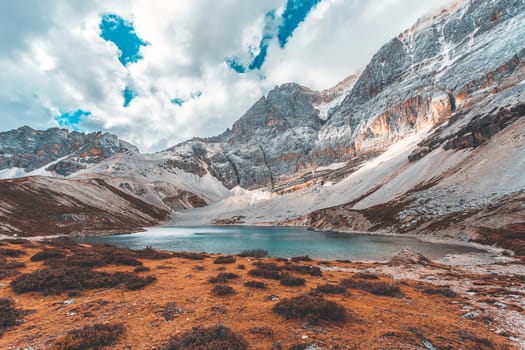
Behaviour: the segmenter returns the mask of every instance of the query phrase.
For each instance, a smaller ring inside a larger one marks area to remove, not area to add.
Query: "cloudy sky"
[[[292,81],[320,90],[331,87],[346,76],[363,67],[382,44],[413,24],[420,17],[448,4],[451,0],[435,0],[431,2],[416,0],[97,0],[76,1],[64,0],[5,0],[0,2],[0,130],[7,130],[25,125],[35,128],[61,127],[82,131],[102,130],[112,132],[133,143],[146,152],[160,150],[194,136],[212,136],[231,126],[252,104],[276,85]]]

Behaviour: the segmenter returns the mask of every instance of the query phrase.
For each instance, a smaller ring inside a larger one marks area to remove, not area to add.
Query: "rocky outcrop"
[[[200,208],[206,206],[207,202],[202,198],[197,195],[187,191],[180,190],[177,195],[163,198],[163,202],[174,211],[178,210],[194,208]]]
[[[467,123],[459,128],[459,131],[452,133],[445,133],[445,129],[438,129],[429,137],[419,144],[417,149],[408,157],[411,162],[418,161],[437,148],[442,147],[446,150],[457,150],[469,148],[475,148],[485,143],[498,133],[521,118],[525,116],[525,104],[519,104],[509,108],[503,107],[495,108],[489,113],[476,115]],[[464,114],[459,114],[450,122],[452,124],[464,117]]]
[[[119,140],[117,136],[107,133],[98,132],[87,134],[74,131],[70,132],[64,129],[53,128],[42,131],[25,126],[14,130],[0,133],[0,170],[12,168],[21,168],[27,173],[48,165],[44,170],[64,177],[85,168],[92,164],[96,164],[118,153],[130,150],[138,152],[136,147],[126,142]]]
[[[229,189],[239,186],[249,189],[265,188],[280,189],[301,173],[332,164],[376,155],[409,135],[441,126],[446,129],[471,111],[475,106],[489,97],[519,85],[525,78],[525,25],[525,0],[507,0],[487,1],[473,0],[459,3],[430,17],[421,19],[412,27],[386,43],[374,56],[362,72],[351,75],[332,88],[319,92],[291,83],[278,86],[259,100],[229,129],[216,137],[191,139],[160,153],[165,161],[157,166],[170,170],[178,169],[201,176],[209,174],[217,178]],[[53,174],[69,175],[133,147],[108,134],[84,134],[56,129],[38,132],[26,127],[0,135],[0,169],[23,168],[27,172],[48,164],[46,169]],[[500,129],[500,121],[479,121],[467,126],[452,139],[447,134],[447,149],[458,149],[478,145]],[[442,142],[423,146],[409,158],[414,161],[422,158]],[[480,125],[489,122],[492,126]]]
[[[296,84],[285,84],[274,89],[266,96],[262,98],[235,123],[232,128],[217,137],[206,139],[194,139],[167,150],[174,158],[174,164],[188,171],[197,164],[202,165],[198,169],[212,174],[218,178],[230,189],[238,185],[247,188],[254,188],[264,186],[272,187],[280,176],[293,173],[308,166],[307,156],[315,141],[323,122],[318,116],[319,112],[314,108],[314,103],[320,99],[319,93]]]
[[[238,185],[251,189],[261,187],[279,187],[297,172],[382,152],[391,145],[410,134],[442,125],[452,118],[458,118],[486,97],[517,85],[525,78],[524,52],[525,46],[525,28],[519,25],[525,20],[524,0],[476,1],[453,6],[431,17],[422,19],[411,28],[390,41],[379,50],[361,73],[352,75],[333,88],[322,92],[315,92],[294,84],[286,84],[273,90],[253,106],[232,128],[216,138],[191,141],[192,147],[198,145],[203,151],[194,159],[205,165],[206,171],[215,175],[229,188]],[[184,158],[188,144],[171,148],[177,157]],[[423,150],[412,157],[416,160],[430,150]],[[457,141],[469,144],[469,140]]]
[[[388,262],[388,266],[401,266],[420,265],[425,266],[433,264],[429,259],[422,255],[410,249],[402,249],[399,253],[392,257]]]
[[[160,223],[168,219],[168,211],[151,205],[112,186],[100,179],[84,180],[70,180],[46,177],[29,177],[20,179],[0,180],[0,234],[17,234],[21,236],[31,236],[65,234],[75,235],[84,234],[131,232]]]
[[[460,113],[463,107],[468,109],[490,94],[501,91],[520,83],[525,77],[523,59],[525,29],[518,24],[525,19],[524,1],[469,1],[459,8],[448,9],[430,18],[420,20],[415,26],[393,39],[381,48],[364,70],[351,91],[332,114],[322,129],[312,153],[321,165],[346,159],[354,152],[356,156],[369,149],[383,149],[407,135],[423,128],[440,125],[456,112]]]
[[[357,232],[369,232],[373,225],[373,223],[367,219],[365,215],[356,210],[351,210],[348,205],[318,210],[296,219],[287,221],[281,224],[293,226],[306,226],[313,229],[326,230],[348,231]]]
[[[496,112],[475,118],[468,123],[465,128],[454,134],[443,146],[445,150],[454,149],[474,148],[479,146],[520,118],[525,117],[525,104],[522,104],[509,109],[501,108]]]

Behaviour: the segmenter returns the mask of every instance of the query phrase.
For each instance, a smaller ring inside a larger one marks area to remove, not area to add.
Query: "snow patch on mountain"
[[[14,168],[9,168],[1,170],[0,171],[0,179],[18,178],[21,177],[26,176],[26,174],[27,174],[23,168],[13,167]]]

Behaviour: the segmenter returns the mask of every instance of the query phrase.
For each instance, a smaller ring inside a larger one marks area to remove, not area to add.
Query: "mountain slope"
[[[80,181],[69,180],[46,177],[28,177],[26,178],[0,181],[0,234],[11,234],[15,233],[21,236],[94,233],[113,233],[135,231],[143,227],[151,226],[167,220],[168,211],[155,207],[111,186],[104,181],[99,179]]]
[[[100,132],[87,134],[55,128],[41,131],[25,126],[18,129],[0,133],[0,178],[18,177],[25,175],[57,175],[66,176],[104,160],[118,153],[129,150],[138,151],[136,147],[124,141],[120,140],[114,135]]]

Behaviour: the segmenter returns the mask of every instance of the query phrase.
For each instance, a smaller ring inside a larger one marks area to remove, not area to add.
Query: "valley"
[[[118,349],[180,349],[184,342],[224,337],[240,349],[525,349],[525,2],[521,0],[462,0],[418,20],[414,25],[385,43],[365,66],[322,92],[293,82],[277,85],[254,103],[231,127],[212,137],[195,137],[154,153],[142,153],[135,145],[105,131],[85,132],[56,128],[37,130],[26,125],[0,134],[0,310],[13,318],[0,321],[0,347],[10,349],[77,349],[79,339],[114,332],[114,343],[103,345]],[[262,240],[245,238],[263,232],[302,232],[294,249],[269,249],[271,257],[245,255],[240,250],[262,250]],[[301,246],[310,239],[319,239],[317,249],[321,249],[328,234],[351,235],[357,232],[380,238],[371,247],[341,239],[328,248],[338,252],[322,255]],[[209,246],[189,240],[182,246],[173,246],[178,238],[151,248],[155,233],[167,231],[209,234]],[[118,244],[128,238],[134,250],[96,243]],[[431,256],[448,243],[460,248]]]

